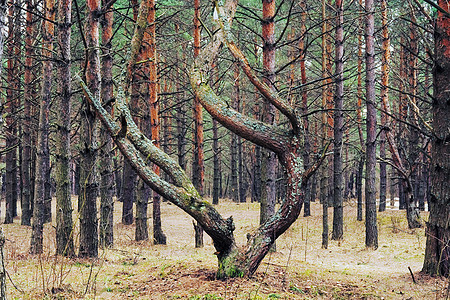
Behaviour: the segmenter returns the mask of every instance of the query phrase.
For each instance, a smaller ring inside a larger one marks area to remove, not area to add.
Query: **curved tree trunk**
[[[197,58],[190,74],[192,86],[197,97],[205,109],[224,126],[242,137],[251,141],[276,153],[280,163],[287,175],[287,196],[281,204],[279,210],[253,233],[244,247],[238,247],[233,236],[234,226],[232,217],[225,220],[208,201],[204,200],[182,168],[172,158],[157,147],[143,134],[138,129],[125,103],[126,97],[123,90],[119,89],[116,105],[120,116],[120,124],[116,123],[91,93],[85,84],[81,82],[82,88],[116,143],[118,147],[139,175],[150,187],[193,217],[211,238],[215,247],[219,265],[217,276],[222,277],[248,276],[253,274],[275,241],[298,217],[303,203],[304,191],[307,180],[317,168],[321,159],[305,172],[302,159],[303,139],[299,119],[292,107],[266,84],[256,77],[245,58],[227,33],[231,21],[237,5],[236,1],[230,0],[220,12],[222,20],[226,20],[221,30],[217,31],[211,43],[204,48]],[[244,115],[231,108],[223,99],[216,95],[208,84],[207,73],[223,42],[238,61],[243,71],[267,101],[274,105],[280,112],[286,116],[292,126],[290,130],[267,124]],[[157,164],[170,177],[171,182],[166,181],[157,175],[147,161]],[[139,43],[139,38],[132,43]]]

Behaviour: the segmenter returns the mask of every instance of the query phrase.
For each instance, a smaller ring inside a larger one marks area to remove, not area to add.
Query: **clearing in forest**
[[[45,225],[44,240],[44,255],[32,257],[28,253],[32,228],[19,225],[19,219],[15,219],[14,224],[2,225],[7,239],[5,250],[7,270],[11,279],[8,283],[8,299],[268,299],[441,299],[447,296],[448,280],[423,276],[419,272],[422,266],[426,239],[424,229],[409,230],[405,218],[405,211],[391,210],[378,214],[379,236],[379,248],[375,251],[366,250],[364,246],[364,222],[356,222],[356,208],[353,202],[347,202],[344,211],[344,240],[340,242],[330,241],[329,249],[321,249],[322,220],[320,203],[312,203],[312,217],[300,217],[289,230],[277,240],[277,252],[266,257],[253,278],[235,278],[223,281],[214,279],[217,262],[211,240],[205,235],[205,248],[195,249],[192,219],[178,208],[166,202],[162,204],[162,221],[168,244],[155,246],[150,242],[134,242],[135,225],[125,226],[120,224],[121,203],[115,202],[114,247],[101,252],[98,260],[65,259],[55,256],[55,223]],[[244,244],[246,233],[253,231],[258,225],[259,204],[255,203],[236,203],[223,201],[216,207],[225,218],[232,215],[236,224],[236,236],[238,243]],[[409,269],[414,273],[415,284]],[[426,220],[427,213],[421,213]],[[74,221],[78,219],[74,212]]]

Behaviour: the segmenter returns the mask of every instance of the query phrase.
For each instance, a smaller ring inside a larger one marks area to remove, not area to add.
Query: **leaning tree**
[[[304,143],[304,135],[301,117],[292,106],[265,83],[257,77],[247,60],[234,41],[230,30],[238,0],[228,0],[223,5],[216,3],[216,10],[219,16],[218,22],[220,29],[215,32],[210,41],[202,50],[195,60],[190,72],[190,78],[193,90],[203,107],[221,124],[238,135],[275,153],[286,174],[287,194],[278,211],[249,236],[247,244],[241,247],[237,245],[233,234],[234,228],[233,218],[224,219],[209,202],[203,199],[179,164],[155,145],[137,127],[126,104],[127,91],[119,87],[114,118],[105,110],[98,98],[93,96],[85,84],[80,80],[84,93],[118,147],[142,179],[154,190],[186,212],[198,222],[212,239],[218,259],[218,278],[242,276],[248,276],[253,274],[278,237],[285,232],[298,217],[304,200],[304,191],[309,177],[317,168],[322,159],[318,159],[309,169],[305,170],[302,157],[302,150]],[[251,82],[263,96],[266,101],[274,106],[280,113],[286,117],[290,125],[288,129],[262,122],[238,112],[230,107],[222,96],[218,96],[209,85],[208,75],[211,66],[223,45],[229,50]],[[135,64],[145,28],[149,1],[143,0],[140,7],[140,12],[131,46],[129,64]],[[154,173],[150,162],[156,164],[169,176],[170,182]]]

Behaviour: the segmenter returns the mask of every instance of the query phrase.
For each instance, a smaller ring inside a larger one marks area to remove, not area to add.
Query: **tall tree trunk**
[[[362,40],[363,30],[363,18],[360,16],[359,21],[360,29],[358,33],[358,60],[357,69],[358,73],[357,78],[357,121],[358,133],[360,142],[361,152],[357,169],[356,182],[357,209],[357,220],[362,222],[363,218],[362,188],[363,172],[365,161],[364,156],[365,148],[365,144],[362,126],[363,125],[362,118],[362,110],[363,92],[362,81],[363,59],[363,44]],[[363,8],[362,0],[359,0],[359,6]],[[361,11],[361,16],[363,15]]]
[[[137,60],[141,63],[135,63],[132,67],[132,93],[134,114],[140,130],[144,134],[150,138],[152,134],[152,126],[150,118],[152,108],[151,105],[150,77],[154,77],[154,75],[150,74],[153,70],[149,65],[151,59],[157,59],[151,56],[150,51],[152,41],[148,31],[151,30],[149,27],[155,25],[150,22],[150,16],[153,12],[150,11],[150,1],[145,0],[140,2],[139,9],[135,0],[135,11],[136,28],[144,25],[143,37],[142,43],[138,52]],[[148,240],[148,202],[151,192],[147,185],[138,177],[135,187],[135,196],[136,212],[135,241]],[[126,206],[132,207],[132,202]],[[159,143],[159,137],[156,143]],[[160,206],[158,201],[157,206]]]
[[[239,184],[239,202],[241,203],[245,203],[246,201],[247,187],[248,189],[247,182],[245,169],[244,150],[244,145],[242,139],[238,135],[237,143],[238,141],[238,162]]]
[[[114,243],[113,228],[114,196],[115,192],[114,187],[114,181],[112,144],[112,140],[105,128],[101,126],[100,135],[100,139],[102,142],[102,146],[100,150],[100,174],[101,178],[100,191],[100,212],[99,235],[99,243],[102,248],[112,247]],[[112,7],[103,13],[101,22],[102,40],[101,91],[101,98],[105,108],[110,114],[112,110],[113,92],[112,68],[113,66],[113,59],[111,50],[112,46],[113,28],[113,9]],[[102,5],[105,6],[108,1],[102,0]]]
[[[15,17],[18,13],[14,4],[9,7],[8,18],[8,36],[13,37],[10,42],[7,49],[9,59],[7,62],[7,77],[8,87],[6,90],[6,96],[7,102],[4,104],[7,115],[5,119],[6,123],[6,140],[5,147],[10,150],[6,154],[5,163],[6,172],[5,179],[6,201],[5,224],[13,223],[15,211],[14,209],[18,200],[17,187],[17,148],[18,144],[17,133],[17,92],[19,88],[18,83],[19,76],[15,73],[18,71],[17,59],[15,55],[15,48],[20,46],[15,44],[16,40],[14,37],[18,29],[16,26]]]
[[[408,224],[409,228],[418,228],[422,226],[419,213],[414,204],[415,203],[414,198],[413,189],[411,181],[411,170],[407,170],[405,166],[406,165],[404,157],[400,151],[402,149],[397,144],[391,131],[386,131],[386,135],[393,161],[400,176],[399,192],[400,204],[400,208],[402,208],[402,199],[405,199]],[[386,96],[381,98],[383,107],[387,115],[391,115],[390,104]],[[404,116],[406,112],[404,109],[403,98],[402,100],[403,95],[401,93],[399,108],[400,106],[400,116]],[[399,125],[399,139],[401,139],[402,133],[402,126]],[[402,91],[402,83],[399,90]],[[400,55],[402,60],[402,50]]]
[[[264,81],[270,88],[274,90],[275,74],[275,27],[274,20],[276,8],[276,0],[262,0],[263,9],[262,26],[263,50],[263,69]],[[271,151],[263,150],[261,174],[263,186],[262,187],[260,213],[260,224],[262,224],[274,215],[275,211],[276,197],[276,180],[277,160],[276,155]],[[265,123],[274,125],[276,121],[275,118],[275,107],[266,101],[265,100],[264,107],[263,119]],[[275,243],[272,249],[275,250]]]
[[[260,202],[261,200],[262,187],[261,164],[262,160],[261,147],[257,145],[253,146],[254,155],[252,161],[253,165],[252,170],[252,185],[251,202]],[[255,104],[253,108],[253,118],[257,120],[262,120],[261,116],[261,112],[260,97],[259,92],[257,88],[255,88],[255,93],[254,100]],[[259,57],[257,41],[255,39],[253,53],[255,57]]]
[[[450,275],[450,188],[448,181],[450,170],[450,107],[447,102],[450,97],[450,82],[448,79],[450,76],[450,18],[448,14],[450,11],[447,1],[439,0],[438,4],[447,14],[439,11],[435,27],[435,51],[433,79],[434,93],[432,111],[433,109],[433,120],[434,136],[432,141],[431,158],[432,156],[431,169],[431,195],[429,204],[430,208],[430,214],[426,229],[427,239],[423,271],[428,274],[437,274],[446,277]]]
[[[148,50],[147,52],[149,56],[149,91],[151,134],[155,146],[160,148],[160,119],[159,115],[160,111],[159,106],[158,92],[157,85],[158,87],[157,64],[156,41],[156,28],[155,1],[151,0],[149,2],[149,10],[148,23],[150,24],[148,28]],[[166,237],[162,230],[161,219],[160,201],[161,199],[160,195],[154,191],[153,194],[153,238],[155,244],[166,244]],[[155,174],[160,175],[160,168],[155,165],[154,170]],[[144,34],[144,43],[147,37]]]
[[[186,116],[186,112],[185,103],[186,95],[184,92],[179,94],[181,97],[177,99],[176,112],[177,141],[177,153],[178,163],[184,171],[186,169],[186,137],[187,133]],[[183,89],[180,84],[182,81],[181,71],[177,68],[176,79],[176,90],[180,91]],[[184,45],[182,48],[182,60],[185,65],[186,59],[186,50]],[[175,29],[177,33],[179,29],[176,24]]]
[[[122,185],[120,201],[122,202],[122,223],[125,225],[130,225],[134,222],[133,209],[133,203],[135,203],[137,199],[137,192],[144,190],[137,188],[139,182],[137,175],[127,160],[125,158],[122,173]],[[131,64],[128,65],[128,73],[130,81],[126,88],[127,93],[130,88],[130,108],[135,119],[139,123],[137,119],[141,95],[141,85],[147,75],[141,70],[142,64],[137,65],[136,61],[144,62],[142,48],[140,45],[135,54],[135,61]],[[140,15],[141,8],[144,8],[146,13],[148,14],[148,1],[141,1],[140,5],[137,0],[131,0],[133,8],[133,18],[136,23],[136,27],[145,26],[143,23],[147,24],[147,14]],[[148,134],[148,130],[145,130],[145,134]],[[145,196],[140,198],[143,200],[146,196]],[[148,107],[145,111],[148,113]]]
[[[136,203],[135,238],[136,241],[148,240],[149,236],[148,231],[148,221],[147,223],[148,215],[148,201],[151,194],[151,191],[145,183],[144,181],[139,179],[136,188]],[[154,215],[156,213],[153,211]]]
[[[219,199],[221,196],[221,171],[220,167],[221,163],[221,153],[219,137],[219,133],[218,124],[217,120],[213,119],[212,122],[213,142],[212,146],[213,156],[213,186],[212,203],[215,205],[219,204]],[[219,78],[219,68],[218,70],[217,60],[215,60],[212,65],[212,67],[214,74],[214,80],[216,84],[218,84]]]
[[[126,159],[123,160],[122,177],[122,181],[120,201],[122,202],[122,216],[121,220],[123,225],[129,225],[133,224],[134,220],[133,211],[133,205],[136,201],[136,187],[138,179],[136,173]],[[139,101],[139,95],[140,77],[138,73],[133,66],[134,70],[132,76],[130,102],[130,108],[134,117],[137,113],[137,108]]]
[[[29,226],[31,222],[32,213],[31,204],[33,202],[32,193],[33,188],[31,184],[31,173],[34,172],[31,168],[32,162],[32,117],[31,113],[32,109],[32,87],[33,75],[32,71],[33,63],[33,32],[34,30],[32,10],[35,9],[31,0],[26,0],[26,5],[27,11],[26,15],[25,52],[24,77],[24,101],[22,131],[23,135],[22,140],[23,145],[22,164],[22,185],[23,189],[22,194],[22,203],[21,208],[22,212],[21,219],[21,224]]]
[[[186,170],[186,161],[185,157],[186,153],[186,138],[185,140],[187,128],[186,123],[186,118],[185,120],[186,115],[184,101],[179,101],[179,105],[178,103],[176,110],[177,132],[177,152],[178,162],[182,169]],[[177,80],[178,84],[179,80]],[[181,100],[184,100],[184,96],[183,99]],[[177,90],[179,90],[178,87]]]
[[[238,146],[238,157],[239,189],[239,202],[241,203],[245,203],[246,201],[247,189],[248,189],[247,174],[246,170],[247,170],[245,157],[246,149],[246,144],[245,144],[240,136],[239,135],[237,140]],[[241,114],[242,113],[243,115],[245,111],[245,102],[241,102],[243,103],[239,105]]]
[[[428,159],[425,157],[422,159],[424,160],[424,164],[422,166],[420,175],[419,190],[418,194],[419,210],[424,212],[425,208],[425,204],[427,188],[427,183],[429,175],[429,163]]]
[[[115,195],[117,200],[120,200],[122,188],[122,169],[124,164],[122,162],[122,155],[121,157],[120,153],[121,152],[116,149],[113,154],[114,154],[113,165],[114,170],[115,190]]]
[[[307,81],[306,72],[306,48],[305,44],[306,36],[307,0],[300,0],[301,15],[300,36],[298,46],[300,53],[299,58],[301,81],[302,85],[306,85]],[[307,89],[308,88],[304,87],[301,92],[301,110],[303,115],[304,115],[303,119],[305,138],[304,150],[303,157],[305,168],[309,168],[310,164],[310,155],[311,145],[310,138],[308,114],[308,106]],[[312,195],[312,190],[313,180],[307,187],[305,194],[304,215],[306,217],[311,215],[310,206],[311,199],[316,197]]]
[[[72,205],[71,196],[70,173],[70,163],[71,159],[70,146],[70,138],[71,124],[70,120],[71,114],[71,58],[70,45],[71,29],[71,14],[72,0],[60,0],[58,4],[58,42],[60,50],[58,64],[59,88],[58,115],[57,119],[58,125],[56,151],[56,216],[56,252],[58,255],[71,256],[75,255],[73,236]]]
[[[22,48],[22,15],[19,8],[22,7],[22,0],[17,0],[15,4],[16,7],[14,15],[14,34],[13,36],[15,64],[14,70],[16,74],[14,79],[16,88],[13,92],[14,96],[13,97],[15,104],[16,108],[21,108],[21,84],[22,64],[21,59],[16,59],[23,57]],[[22,199],[22,194],[18,195],[17,193],[20,181],[21,155],[21,147],[22,142],[21,139],[18,139],[18,152],[16,150],[16,164],[17,164],[15,174],[19,177],[14,180],[13,185],[16,200],[12,202],[11,212],[13,217],[17,217],[18,215],[17,209],[18,201]],[[22,122],[18,122],[16,125],[16,135],[21,133]],[[20,116],[16,118],[19,120]],[[19,156],[17,156],[19,152]]]
[[[98,128],[94,112],[91,109],[90,105],[87,102],[81,114],[82,122],[80,132],[80,137],[82,145],[81,149],[80,178],[79,212],[80,216],[80,234],[79,257],[98,257],[98,234],[97,209],[98,179],[96,163],[97,159],[97,134]],[[86,36],[87,44],[87,59],[86,82],[95,99],[100,99],[100,69],[99,46],[99,20],[100,0],[87,0]]]
[[[230,186],[230,199],[235,202],[239,202],[239,195],[238,172],[238,136],[232,133],[230,136],[231,137],[230,162],[231,181]],[[239,74],[240,69],[237,63],[234,63],[234,83],[233,87],[234,93],[233,95],[232,106],[235,110],[239,111],[240,99],[239,100],[240,95]]]
[[[404,38],[402,35],[400,43],[400,61],[399,63],[400,67],[399,76],[400,74],[399,87],[399,102],[398,100],[399,118],[402,120],[407,120],[407,113],[408,109],[406,97],[406,87],[405,85],[408,80],[406,71],[408,67],[407,62],[407,54],[406,43]],[[399,209],[403,210],[407,208],[407,201],[403,190],[402,177],[401,172],[398,172],[399,182]],[[398,145],[404,145],[405,141],[406,125],[402,122],[398,122],[398,129],[396,141]],[[403,162],[405,159],[405,152],[402,146],[399,150],[399,154]]]
[[[328,125],[327,130],[327,138],[331,141],[330,146],[332,149],[333,145],[334,123],[333,113],[334,105],[334,98],[332,85],[333,83],[333,53],[332,49],[333,43],[332,44],[333,39],[331,33],[334,26],[332,20],[332,0],[327,0],[326,11],[326,36],[325,34],[326,41],[325,54],[326,52],[326,77],[325,75],[327,90],[326,104],[327,120]],[[334,177],[333,166],[334,164],[332,155],[327,157],[328,175],[327,198],[329,202],[328,206],[333,206],[334,192]]]
[[[418,185],[417,179],[418,175],[418,167],[412,167],[412,164],[416,164],[421,150],[419,146],[419,133],[416,128],[410,127],[408,130],[408,146],[407,161],[411,164],[408,178],[403,181],[410,181],[410,184],[404,183],[405,185],[409,185],[411,188],[410,195],[408,195],[406,199],[408,226],[411,228],[417,228],[422,226],[420,220],[420,212],[417,205],[417,194],[414,187]],[[417,107],[417,63],[418,51],[416,25],[416,19],[413,12],[411,12],[411,22],[409,26],[410,37],[409,41],[408,66],[408,97],[408,119],[410,123],[417,126],[418,124],[418,118],[415,112],[414,108]]]
[[[361,153],[361,157],[359,158],[356,177],[356,187],[357,207],[357,221],[362,221],[363,219],[363,201],[362,196],[363,184],[362,182],[363,178],[364,166],[365,162],[363,153],[362,155]]]
[[[329,58],[329,53],[327,52],[328,46],[328,35],[327,8],[326,10],[327,4],[326,0],[322,0],[322,80],[323,84],[322,91],[322,118],[321,129],[323,138],[322,139],[322,147],[324,147],[327,142],[328,134],[329,132],[326,109],[328,104],[328,96],[329,82],[331,74],[328,73],[327,65]],[[328,208],[329,204],[328,193],[329,174],[327,164],[321,166],[320,171],[321,176],[320,183],[320,200],[323,206],[322,214],[323,213],[322,221],[323,225],[322,236],[322,248],[327,249],[328,245],[329,226],[328,225]]]
[[[334,186],[333,201],[334,206],[332,240],[343,240],[343,168],[342,158],[343,136],[344,129],[343,118],[344,77],[343,79],[344,66],[343,55],[344,55],[343,40],[343,0],[335,0],[337,21],[335,48],[336,53],[335,62],[336,68],[335,72],[336,92],[334,99],[335,112],[334,113],[334,147],[333,168],[334,172],[333,177]]]
[[[382,52],[383,50],[381,72],[382,70],[381,79],[381,88],[380,92],[382,100],[382,102],[389,101],[389,92],[388,88],[389,84],[389,75],[390,53],[390,42],[388,26],[387,9],[387,4],[386,0],[382,0],[381,3],[382,31],[383,40],[382,43]],[[381,111],[381,123],[382,131],[380,134],[380,156],[381,160],[380,165],[380,199],[379,210],[380,212],[385,211],[386,207],[387,181],[386,161],[386,153],[385,149],[386,135],[384,126],[386,126],[387,121],[387,117],[385,113]]]
[[[221,175],[220,168],[220,153],[221,151],[219,147],[218,125],[217,120],[213,119],[212,121],[213,139],[213,156],[214,154],[213,161],[214,166],[213,169],[213,204],[217,204],[219,203],[220,191],[220,179]]]
[[[246,196],[248,187],[247,182],[246,170],[245,161],[245,154],[244,154],[246,149],[242,139],[240,136],[237,136],[238,161],[238,180],[239,190],[238,188],[239,202],[241,203],[245,203],[246,201]],[[237,110],[243,114],[245,110],[245,103],[240,101],[240,96],[238,106],[239,110]]]
[[[252,187],[252,194],[251,201],[254,202],[260,202],[261,200],[261,185],[262,181],[261,176],[261,147],[255,144],[254,149],[253,169],[252,172],[253,176]]]
[[[1,2],[0,0],[0,17],[2,21],[0,25],[2,29],[7,29],[8,24],[5,21],[7,20],[8,12],[8,7],[7,2],[6,0],[2,0]],[[4,49],[6,38],[7,36],[5,31],[4,31],[0,33],[0,61],[3,60]],[[2,74],[3,69],[3,65],[1,65],[0,68],[0,74]],[[0,120],[2,120],[1,117]]]
[[[45,205],[46,195],[45,191],[48,180],[47,176],[50,168],[49,161],[49,113],[50,115],[49,107],[51,100],[53,61],[52,63],[53,53],[54,23],[55,19],[55,4],[54,0],[46,0],[44,3],[44,9],[46,20],[43,21],[43,42],[42,55],[47,59],[43,62],[42,69],[42,76],[43,80],[41,94],[39,121],[38,141],[37,148],[36,175],[36,181],[32,228],[32,232],[30,250],[30,254],[41,254],[43,251],[43,226],[45,219]]]
[[[46,158],[47,162],[46,163],[49,167],[45,176],[44,193],[44,223],[51,223],[52,221],[52,184],[53,180],[51,177],[51,172],[50,155]],[[50,149],[49,152],[50,154]]]
[[[198,98],[195,95],[194,100],[194,112],[193,110],[195,128],[194,129],[194,147],[193,170],[193,181],[194,185],[202,197],[204,193],[204,164],[203,141],[203,110]],[[200,52],[201,25],[200,20],[200,0],[194,0],[194,58],[198,56]],[[198,248],[203,247],[203,231],[202,227],[194,222],[195,240],[195,247]]]
[[[136,176],[135,172],[127,160],[124,160],[123,164],[122,179],[122,188],[120,200],[122,201],[122,223],[125,225],[131,225],[134,219],[133,214],[133,203],[135,198],[136,190],[135,185],[136,187]]]
[[[376,186],[375,182],[376,162],[376,113],[375,84],[374,43],[374,9],[373,0],[365,0],[366,25],[365,29],[366,47],[366,105],[367,109],[366,132],[366,170],[365,193],[365,214],[366,236],[366,247],[374,249],[378,248],[377,212],[376,207]]]

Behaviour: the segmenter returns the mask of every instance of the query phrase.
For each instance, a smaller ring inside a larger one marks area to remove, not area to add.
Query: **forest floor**
[[[420,273],[423,261],[426,240],[424,229],[408,230],[405,218],[405,211],[391,210],[378,214],[379,248],[375,251],[366,249],[364,245],[365,234],[364,223],[356,221],[356,208],[353,202],[346,203],[345,210],[344,240],[340,242],[330,241],[328,249],[321,249],[322,224],[321,207],[317,202],[312,204],[312,217],[300,217],[289,230],[277,240],[277,252],[268,255],[252,278],[236,278],[222,281],[213,279],[217,264],[210,238],[205,235],[205,248],[195,249],[192,218],[170,203],[162,203],[163,230],[167,236],[167,246],[154,245],[150,242],[134,242],[135,225],[125,226],[121,224],[121,203],[115,202],[115,243],[114,248],[100,251],[98,260],[66,259],[55,256],[55,224],[46,224],[44,233],[45,255],[31,257],[28,253],[31,233],[31,227],[20,226],[20,218],[14,219],[14,224],[2,225],[7,239],[5,250],[6,269],[10,277],[7,283],[9,299],[444,299],[448,297],[449,280],[425,276]],[[226,217],[233,215],[236,225],[236,239],[240,244],[244,244],[246,233],[258,228],[258,205],[254,203],[239,204],[224,201],[216,207]],[[427,220],[427,213],[422,212],[423,219]],[[330,207],[330,229],[332,211]],[[415,284],[409,269],[413,272]],[[74,212],[74,220],[78,219]]]

